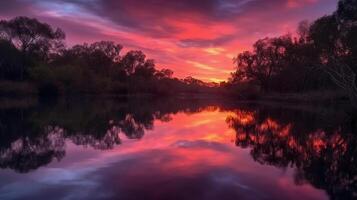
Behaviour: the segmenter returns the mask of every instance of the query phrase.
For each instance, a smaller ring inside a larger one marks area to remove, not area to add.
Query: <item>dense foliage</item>
[[[140,51],[130,51],[123,55],[120,54],[123,47],[119,44],[109,41],[101,41],[90,44],[75,45],[69,48],[65,48],[64,40],[66,34],[60,29],[55,29],[49,25],[27,17],[17,17],[8,21],[4,20],[0,21],[0,80],[24,82],[35,85],[36,91],[43,95],[54,95],[63,94],[86,93],[134,94],[141,93],[166,95],[171,94],[197,92],[206,92],[212,90],[202,82],[191,77],[181,80],[173,77],[173,71],[166,69],[157,70],[153,59],[147,59],[145,54]]]
[[[324,16],[311,23],[304,21],[299,24],[298,30],[295,36],[289,34],[277,37],[259,39],[253,46],[253,50],[241,53],[233,59],[236,64],[236,70],[232,75],[229,81],[230,84],[235,84],[248,83],[258,85],[262,91],[269,92],[273,91],[278,92],[300,92],[312,90],[333,89],[337,86],[350,95],[350,99],[357,101],[356,75],[357,71],[357,0],[340,0],[337,11],[330,15]]]

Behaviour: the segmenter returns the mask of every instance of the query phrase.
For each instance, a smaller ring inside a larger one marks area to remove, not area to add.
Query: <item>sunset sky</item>
[[[207,81],[222,81],[228,78],[229,74],[234,68],[232,58],[238,53],[249,49],[253,42],[263,37],[295,32],[298,22],[304,20],[312,20],[334,11],[338,0],[76,0],[1,0],[0,5],[0,18],[7,19],[17,16],[23,15],[37,18],[54,26],[62,28],[66,33],[68,46],[78,43],[90,42],[102,40],[111,40],[121,44],[125,47],[124,52],[132,49],[141,50],[150,58],[155,59],[159,68],[168,68],[174,71],[174,75],[181,78],[191,76]]]

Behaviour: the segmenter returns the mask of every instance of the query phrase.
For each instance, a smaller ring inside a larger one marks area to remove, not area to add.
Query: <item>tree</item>
[[[147,59],[149,60],[145,60],[145,62],[135,67],[135,71],[133,75],[143,77],[141,78],[148,79],[153,78],[154,74],[156,71],[155,67],[155,63],[153,59]]]
[[[65,34],[60,28],[54,29],[49,25],[45,23],[41,23],[36,19],[25,17],[17,17],[8,21],[4,20],[0,20],[0,35],[1,39],[8,40],[23,53],[28,54],[32,56],[37,56],[42,59],[46,59],[50,53],[57,52],[59,48],[63,48],[63,41],[65,38]]]
[[[164,79],[171,79],[173,75],[174,72],[172,70],[168,69],[163,69],[156,71],[155,75],[159,80]]]
[[[189,76],[185,78],[184,78],[183,82],[189,85],[198,86],[203,86],[204,84],[204,82],[198,79],[194,78],[190,76]]]
[[[266,38],[258,40],[253,46],[253,52],[246,51],[238,55],[234,60],[237,66],[237,71],[231,75],[235,76],[231,79],[234,81],[258,81],[263,90],[269,90],[271,81],[273,76],[277,74],[281,71],[284,64],[284,56],[287,48],[292,45],[291,37],[288,35],[275,38]]]
[[[355,22],[357,19],[357,0],[340,0],[338,4],[338,9],[336,13],[339,17],[340,20],[347,21]]]
[[[61,29],[54,29],[48,24],[39,22],[37,19],[33,19],[26,17],[17,17],[7,21],[5,20],[0,20],[0,38],[1,42],[0,51],[1,62],[0,60],[1,76],[4,78],[15,80],[23,80],[28,73],[28,68],[34,66],[34,64],[45,63],[49,61],[53,54],[58,53],[64,46],[63,42],[65,35]]]
[[[173,72],[168,69],[157,70],[154,60],[148,59],[142,51],[129,51],[123,56],[120,55],[123,46],[111,41],[101,41],[88,44],[87,43],[75,45],[69,48],[65,48],[64,42],[65,36],[64,32],[59,28],[55,29],[48,24],[41,22],[36,19],[25,17],[17,17],[12,19],[0,21],[0,79],[13,80],[30,81],[36,87],[40,95],[51,95],[63,93],[67,94],[77,92],[90,93],[94,92],[149,93],[163,94],[174,93],[171,88],[174,87],[178,90],[191,89],[192,87],[186,84],[181,80],[172,78]],[[197,80],[198,85],[203,86],[204,82]]]
[[[0,79],[6,79],[13,80],[22,79],[22,76],[25,69],[24,68],[23,64],[19,58],[20,56],[21,58],[21,54],[17,48],[11,43],[5,40],[0,40]]]
[[[325,60],[332,56],[338,55],[339,53],[339,34],[337,20],[336,22],[335,16],[331,15],[327,16],[325,16],[320,18],[313,23],[310,28],[309,33],[309,39],[313,42],[315,49],[320,55],[321,59],[325,59]]]
[[[129,51],[121,60],[121,64],[127,75],[131,75],[134,74],[138,66],[140,66],[144,65],[146,57],[144,53],[141,51]]]
[[[246,82],[253,84],[258,84],[264,91],[297,92],[308,89],[335,89],[331,83],[333,83],[341,88],[349,95],[352,102],[357,108],[357,88],[356,84],[357,66],[357,0],[340,0],[338,10],[331,15],[327,15],[322,17],[311,24],[306,21],[300,22],[297,31],[297,37],[292,37],[288,35],[272,38],[266,38],[258,40],[253,46],[253,50],[240,53],[234,60],[237,69],[231,76],[229,80],[231,84]]]
[[[355,36],[357,32],[357,19],[356,15],[357,7],[357,2],[354,0],[340,0],[339,3],[338,10],[333,15],[325,16],[317,20],[310,28],[310,38],[319,54],[320,62],[319,67],[327,73],[335,84],[341,88],[349,95],[352,105],[357,106],[357,90],[356,79],[357,67],[355,63],[357,60],[357,40]]]
[[[90,44],[85,43],[81,45],[76,45],[69,49],[64,50],[53,60],[52,64],[58,66],[74,65],[83,68],[87,68],[93,71],[98,74],[110,75],[114,67],[119,63],[120,59],[120,53],[123,47],[119,44],[117,44],[111,41],[101,41]]]
[[[303,21],[301,21],[298,25],[297,31],[298,37],[298,42],[301,43],[307,43],[308,41],[309,34],[309,30],[311,25],[309,22],[310,21],[305,20]]]
[[[113,62],[117,62],[120,60],[120,56],[119,55],[123,47],[123,46],[119,44],[115,44],[114,42],[110,41],[99,41],[101,42],[96,42],[90,45],[90,51],[93,53],[98,53],[103,55],[107,58],[111,60]]]

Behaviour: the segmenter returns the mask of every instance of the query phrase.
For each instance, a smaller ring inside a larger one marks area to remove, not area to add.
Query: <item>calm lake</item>
[[[141,199],[169,199],[223,199],[297,199],[357,199],[357,133],[355,123],[347,109],[339,107],[318,107],[311,105],[291,105],[240,103],[220,100],[204,99],[187,100],[183,99],[77,99],[52,102],[30,100],[8,101],[0,105],[0,199]]]

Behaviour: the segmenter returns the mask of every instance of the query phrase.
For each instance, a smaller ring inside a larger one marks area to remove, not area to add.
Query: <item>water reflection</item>
[[[334,199],[352,199],[357,197],[357,162],[356,158],[357,148],[357,136],[355,132],[353,119],[348,119],[348,116],[339,116],[334,113],[325,113],[323,116],[313,113],[280,109],[270,109],[258,108],[260,109],[248,110],[244,109],[236,110],[234,114],[230,115],[226,120],[230,127],[236,131],[236,145],[241,147],[250,149],[250,153],[254,160],[262,164],[271,165],[281,168],[295,167],[296,171],[294,176],[296,184],[303,184],[307,182],[312,184],[317,188],[323,189]]]
[[[200,111],[205,108],[204,103],[210,102],[193,102],[183,101],[178,106],[173,99],[156,100],[158,99],[148,99],[144,100],[140,99],[115,101],[111,99],[99,100],[93,100],[87,99],[84,101],[77,99],[48,105],[37,105],[37,107],[22,108],[12,107],[0,110],[0,167],[13,169],[18,172],[25,173],[49,163],[54,159],[61,160],[65,155],[65,140],[69,140],[75,144],[102,150],[111,149],[117,145],[121,144],[121,137],[125,137],[131,139],[138,139],[142,138],[147,130],[152,130],[154,121],[156,120],[166,122],[171,120],[170,115],[181,111],[188,114]]]
[[[330,110],[315,108],[310,106],[286,108],[287,107],[240,104],[224,101],[201,99],[192,100],[178,99],[133,99],[127,100],[99,99],[72,99],[50,104],[33,104],[20,107],[12,105],[0,108],[0,166],[4,171],[0,171],[0,199],[35,198],[47,198],[58,192],[58,198],[114,199],[164,199],[327,199],[326,193],[331,199],[356,199],[357,183],[356,158],[357,138],[354,119],[342,109]],[[31,186],[31,193],[22,187],[34,180],[39,180]]]

